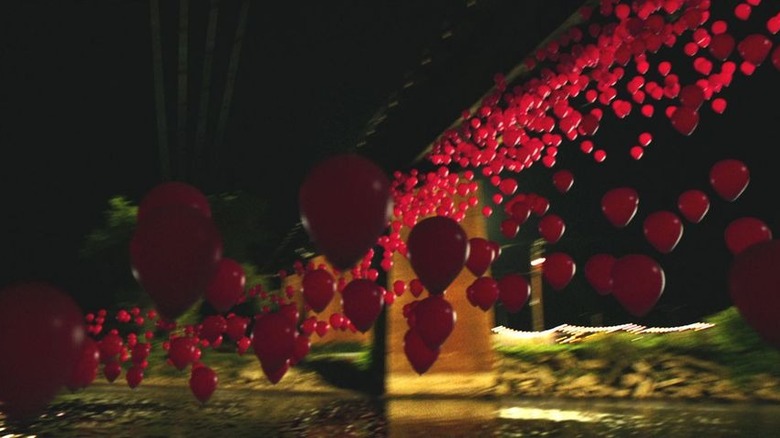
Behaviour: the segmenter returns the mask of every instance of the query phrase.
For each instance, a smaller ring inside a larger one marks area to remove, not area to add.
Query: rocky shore
[[[499,360],[497,384],[495,390],[496,396],[637,399],[671,399],[723,401],[728,402],[757,402],[780,403],[780,378],[767,374],[758,374],[742,379],[733,379],[729,369],[716,363],[691,356],[664,354],[632,361],[622,360],[610,361],[603,359],[580,359],[568,352],[557,352],[528,361],[511,357],[503,357]]]

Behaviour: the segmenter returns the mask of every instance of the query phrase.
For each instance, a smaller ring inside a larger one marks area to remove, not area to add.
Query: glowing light
[[[558,422],[566,421],[589,422],[598,422],[608,415],[602,414],[572,410],[548,409],[515,407],[500,409],[498,418],[516,420],[544,420]]]
[[[540,257],[532,260],[531,259],[530,265],[532,266],[536,266],[540,265],[544,263],[546,259],[544,257]]]

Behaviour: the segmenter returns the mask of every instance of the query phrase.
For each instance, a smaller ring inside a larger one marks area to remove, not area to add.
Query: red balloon
[[[484,311],[491,309],[499,297],[499,290],[497,281],[490,277],[479,277],[467,288],[467,292],[469,300],[475,307],[478,307]]]
[[[615,227],[620,228],[624,227],[632,220],[638,209],[639,199],[638,193],[635,189],[628,187],[621,187],[608,190],[601,199],[601,210],[610,223]]]
[[[225,331],[230,339],[237,342],[241,339],[246,335],[246,331],[248,327],[249,322],[249,318],[237,315],[234,314],[228,317],[226,321],[227,326]]]
[[[407,239],[408,257],[412,267],[417,276],[430,293],[435,295],[444,293],[445,289],[450,285],[462,270],[469,255],[469,248],[467,235],[461,226],[453,219],[443,216],[433,216],[419,222],[412,229]]]
[[[222,240],[218,230],[212,221],[188,207],[168,207],[157,209],[138,224],[130,244],[130,251],[133,274],[136,279],[153,300],[160,315],[169,320],[177,318],[202,297],[217,271],[222,255]]]
[[[202,403],[206,403],[212,396],[218,385],[218,376],[215,371],[204,365],[192,369],[189,381],[189,386],[194,396]]]
[[[200,326],[199,337],[208,341],[213,344],[227,329],[227,320],[221,315],[209,315],[204,318]]]
[[[104,364],[103,373],[106,379],[109,383],[113,383],[121,374],[122,369],[120,363],[117,361],[111,361]]]
[[[286,364],[294,353],[296,328],[294,323],[287,316],[280,312],[259,315],[256,319],[253,329],[252,345],[256,356],[264,368],[271,371],[278,370]]]
[[[775,348],[780,349],[780,289],[780,241],[775,240],[758,243],[747,248],[735,256],[729,269],[729,292],[732,302],[748,325],[753,328],[763,340]]]
[[[546,255],[543,265],[542,276],[554,290],[560,290],[566,287],[573,277],[576,271],[576,265],[571,257],[567,253],[558,252]]]
[[[100,351],[100,358],[103,363],[118,359],[116,358],[121,352],[123,345],[123,340],[116,332],[109,332],[97,343]]]
[[[492,247],[494,254],[493,261],[497,260],[501,255],[501,246],[496,242],[492,241],[488,241],[488,244]]]
[[[670,117],[671,124],[673,128],[682,134],[687,136],[691,135],[698,125],[699,121],[699,113],[693,108],[685,106],[679,106]]]
[[[543,216],[549,209],[550,205],[549,200],[541,196],[537,196],[533,198],[533,203],[531,209],[533,213],[537,216]]]
[[[243,267],[236,261],[230,258],[224,257],[218,263],[217,271],[206,290],[205,298],[218,312],[223,313],[228,311],[237,303],[244,293],[246,278]]]
[[[483,275],[488,269],[494,260],[495,257],[494,248],[487,239],[480,237],[475,237],[470,239],[469,240],[469,246],[468,257],[466,261],[466,267],[471,273],[478,277]]]
[[[428,371],[438,358],[440,351],[440,347],[431,348],[426,344],[416,329],[410,329],[405,333],[403,345],[404,352],[409,362],[417,373],[421,375]]]
[[[705,94],[701,87],[695,84],[689,84],[682,87],[679,94],[679,97],[681,105],[689,108],[694,111],[697,111],[701,106],[705,99]]]
[[[573,185],[574,179],[572,172],[564,169],[565,170],[560,170],[554,173],[552,179],[553,183],[557,190],[561,193],[567,193]]]
[[[565,224],[562,218],[555,214],[547,214],[539,220],[538,226],[538,230],[540,234],[548,243],[553,244],[558,242],[562,236],[565,230]]]
[[[613,282],[612,289],[612,294],[629,313],[637,317],[645,316],[655,305],[663,292],[665,285],[665,275],[660,265],[652,258],[642,254],[632,254],[621,257],[614,262],[611,273]]]
[[[10,418],[28,418],[42,411],[68,380],[81,355],[86,332],[80,308],[69,295],[50,284],[36,281],[12,284],[0,291],[0,376],[0,409]]]
[[[314,167],[308,174],[299,190],[299,206],[302,223],[310,238],[338,270],[345,271],[352,267],[376,244],[377,240],[387,226],[392,210],[392,201],[389,181],[382,169],[368,159],[356,154],[347,153],[334,156],[325,160]]]
[[[304,299],[316,314],[322,312],[328,305],[335,294],[336,284],[331,273],[324,269],[318,268],[319,269],[310,270],[305,273],[302,280],[302,289]]]
[[[584,267],[584,272],[587,282],[601,295],[606,295],[611,292],[613,285],[611,273],[612,268],[616,259],[615,257],[609,254],[595,254],[589,258]]]
[[[772,41],[764,35],[760,34],[751,34],[747,36],[737,44],[737,51],[744,60],[756,66],[760,66],[769,54],[773,46]]]
[[[290,358],[276,368],[272,368],[265,364],[261,363],[261,368],[269,381],[274,385],[280,381],[289,369],[290,365]]]
[[[713,57],[717,60],[724,61],[730,56],[736,44],[734,37],[727,33],[723,33],[721,34],[713,35],[708,48]]]
[[[192,338],[188,336],[181,336],[171,339],[170,343],[170,347],[168,351],[168,356],[172,364],[180,371],[184,369],[191,363],[195,361],[196,350],[197,348],[196,341]]]
[[[522,309],[530,297],[530,286],[525,277],[519,274],[508,274],[498,281],[499,295],[499,300],[509,313],[515,313]]]
[[[709,178],[709,182],[717,194],[726,201],[733,202],[741,195],[748,185],[750,180],[750,173],[748,168],[743,161],[735,159],[725,159],[715,163],[710,169]]]
[[[733,255],[737,255],[749,247],[755,244],[772,240],[773,236],[771,231],[765,222],[755,217],[741,217],[731,222],[726,228],[724,233],[726,245],[729,250]]]
[[[517,220],[511,217],[503,220],[500,225],[501,234],[508,239],[514,238],[517,234],[519,230],[519,224]]]
[[[92,384],[96,378],[100,361],[100,351],[97,342],[87,335],[84,339],[82,349],[79,357],[66,383],[67,388],[71,391],[75,392],[79,389],[85,388]]]
[[[694,189],[683,192],[678,199],[678,209],[685,219],[692,223],[699,223],[709,210],[710,204],[709,198],[704,192]]]
[[[137,215],[137,219],[140,223],[152,212],[158,209],[173,206],[187,207],[195,210],[207,218],[211,218],[212,214],[209,202],[206,196],[197,188],[189,184],[180,181],[164,182],[156,186],[145,195],[139,204]]]
[[[372,281],[367,279],[354,279],[345,287],[342,293],[342,307],[345,315],[354,325],[360,332],[364,333],[371,328],[381,312],[384,305],[384,300],[383,293],[379,285]]]
[[[518,227],[522,225],[530,216],[532,209],[533,205],[525,200],[520,200],[513,203],[510,209],[511,218],[508,218],[515,221]]]
[[[125,377],[129,387],[132,389],[136,388],[142,381],[144,376],[144,370],[140,365],[134,364],[128,370]]]
[[[295,339],[295,345],[293,355],[291,359],[290,364],[292,366],[296,364],[305,358],[308,354],[311,348],[311,340],[309,336],[303,335],[298,335]]]
[[[441,346],[449,336],[454,328],[456,320],[456,314],[451,305],[442,295],[432,295],[418,302],[413,309],[414,313],[415,327],[425,343],[430,349],[435,349]]]
[[[675,214],[669,211],[657,211],[648,215],[645,219],[643,225],[643,232],[648,242],[658,251],[665,254],[670,252],[678,245],[683,233],[683,226],[679,217]]]

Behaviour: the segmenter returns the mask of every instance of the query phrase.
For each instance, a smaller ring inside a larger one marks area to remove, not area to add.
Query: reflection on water
[[[242,437],[486,437],[558,436],[563,437],[732,437],[777,436],[780,429],[780,405],[696,403],[688,402],[527,399],[476,400],[443,398],[396,398],[385,400],[369,399],[359,395],[343,396],[245,390],[219,390],[207,405],[200,405],[185,388],[140,387],[134,390],[119,386],[96,386],[76,395],[65,395],[59,398],[42,417],[26,423],[10,423],[0,418],[0,438],[33,436],[43,437],[206,437],[217,436]]]

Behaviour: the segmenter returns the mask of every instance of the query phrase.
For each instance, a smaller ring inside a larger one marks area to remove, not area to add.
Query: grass
[[[661,334],[644,334],[638,335],[623,332],[593,335],[582,342],[574,344],[533,345],[525,346],[499,347],[498,351],[507,357],[525,361],[537,361],[550,356],[566,352],[574,354],[579,359],[590,359],[599,358],[614,362],[629,362],[664,354],[686,355],[713,362],[728,368],[732,378],[736,381],[741,382],[755,375],[764,373],[780,377],[780,351],[767,344],[743,321],[736,308],[732,307],[704,319],[706,322],[715,323],[714,327],[700,331],[691,331]]]

